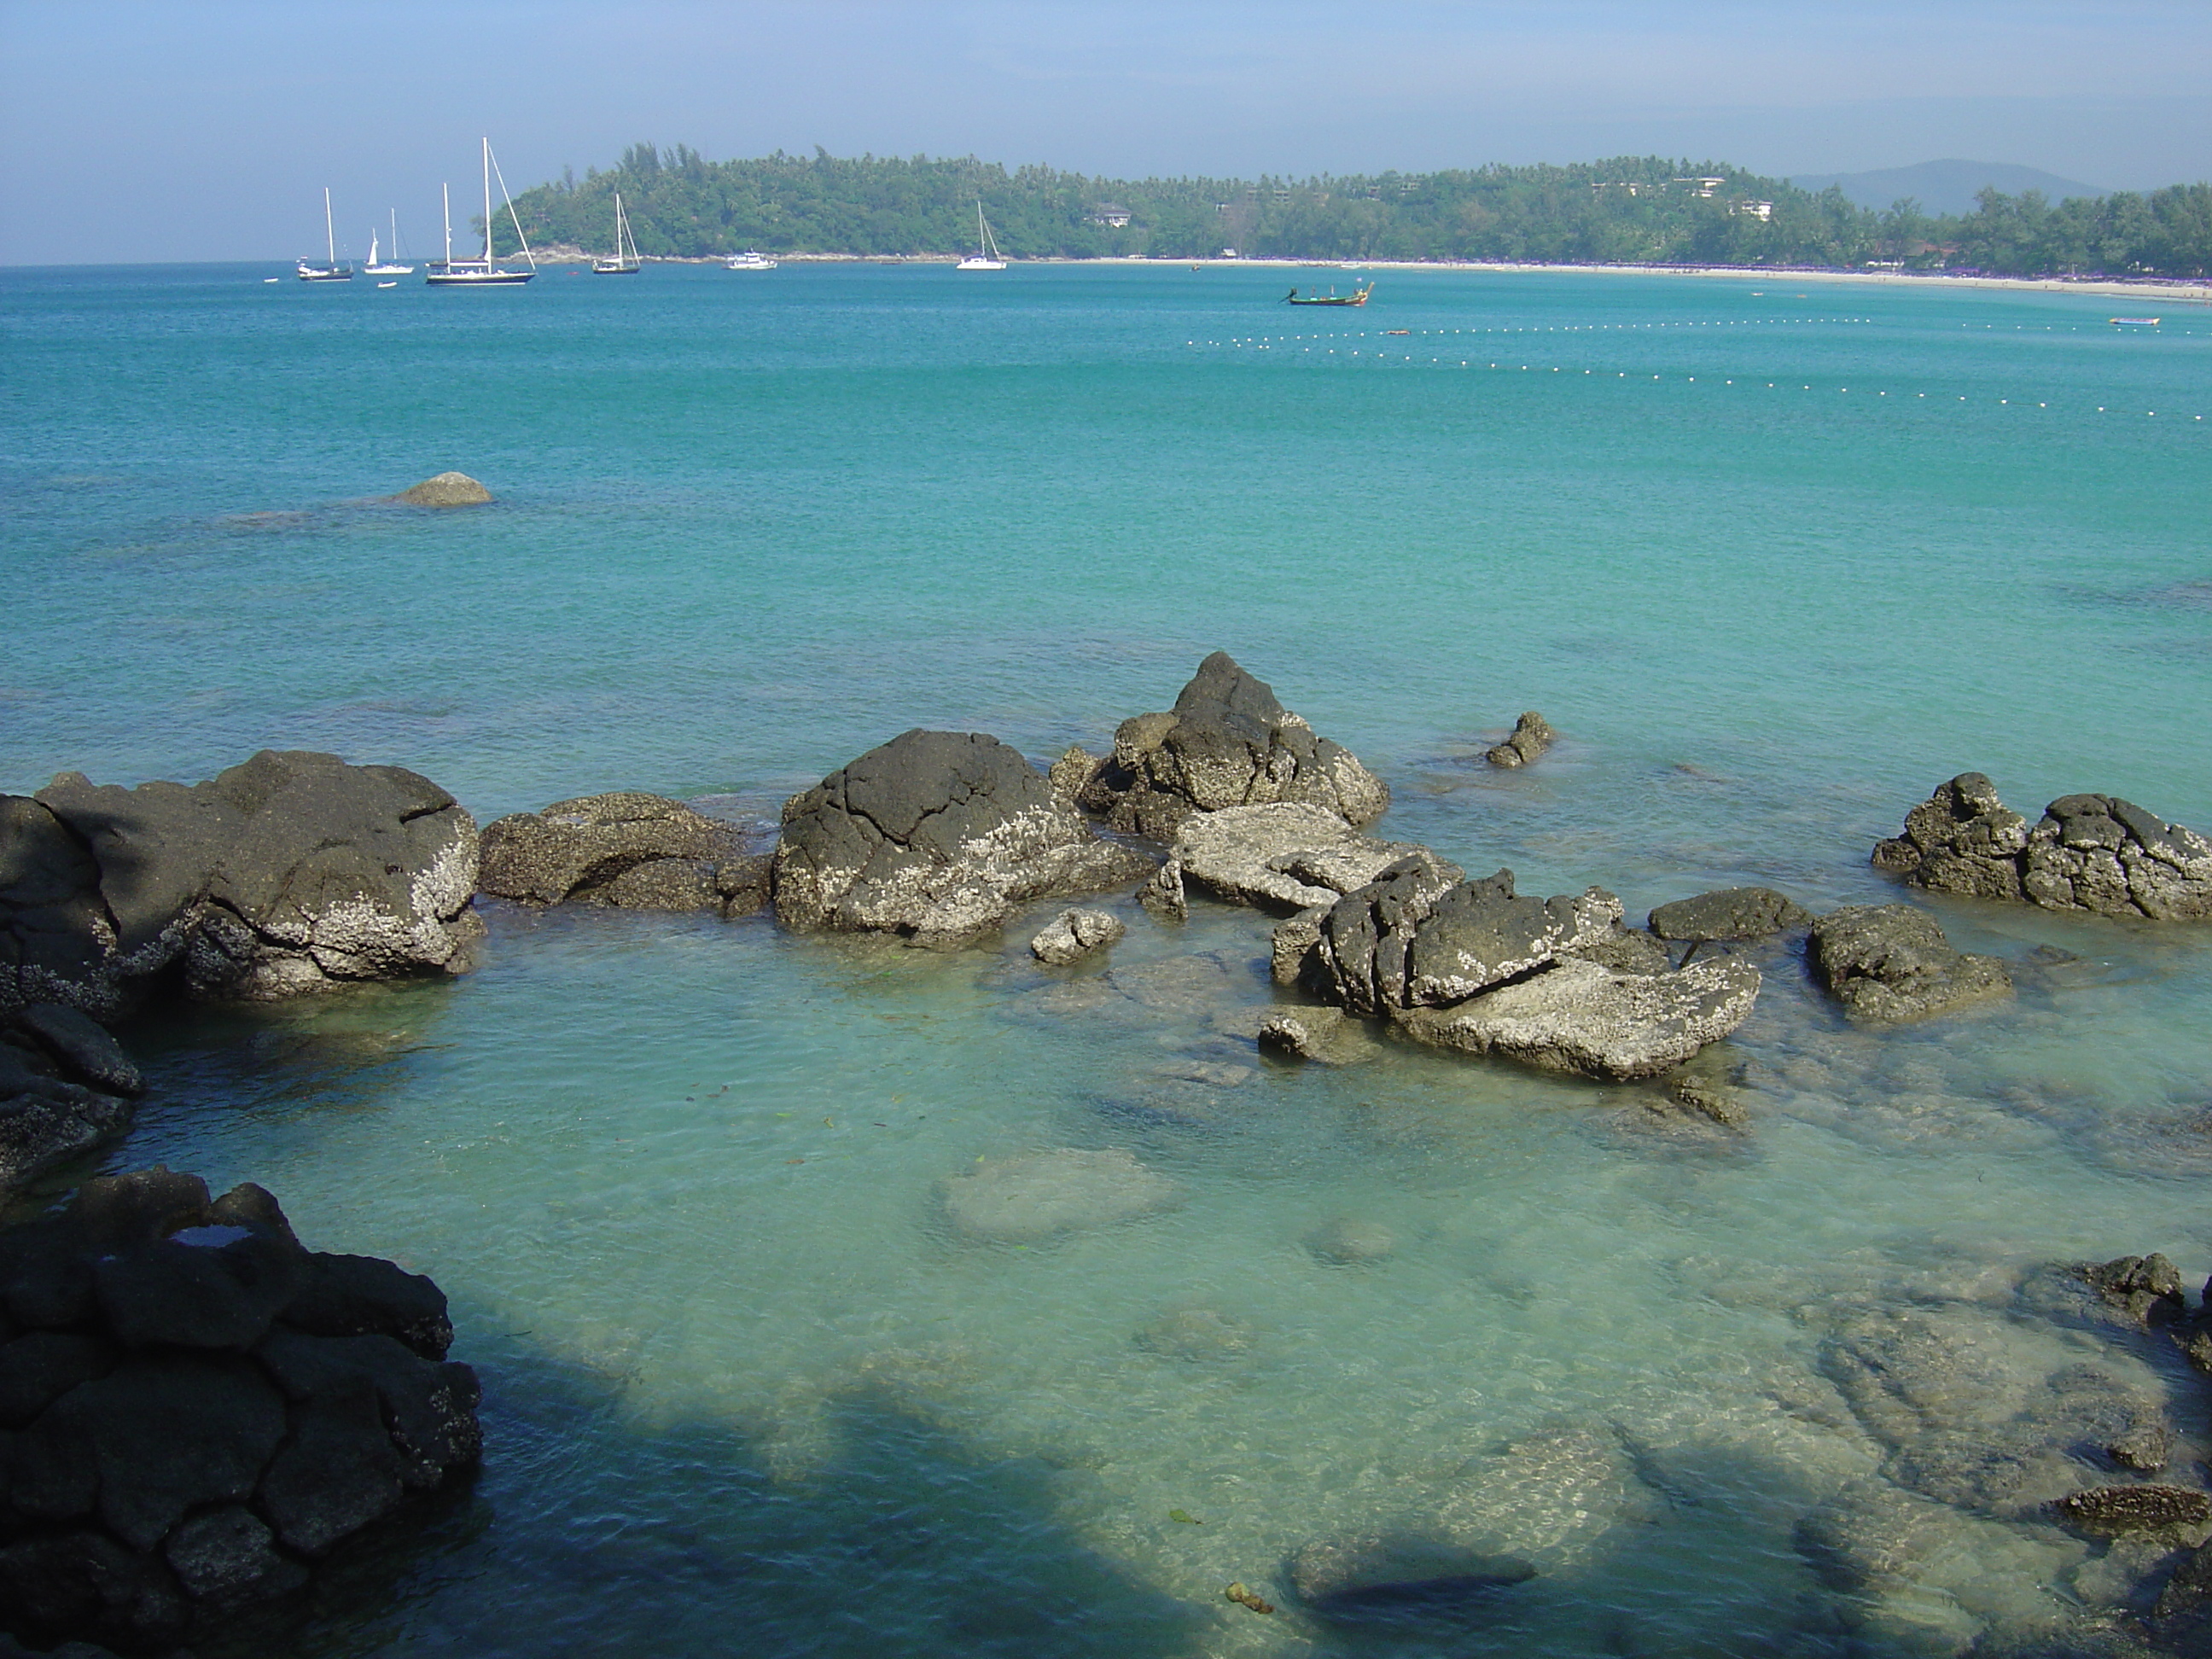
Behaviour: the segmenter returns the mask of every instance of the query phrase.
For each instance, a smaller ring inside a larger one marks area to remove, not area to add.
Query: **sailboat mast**
[[[485,232],[485,240],[483,258],[487,273],[492,269],[492,234],[493,223],[489,208],[489,191],[490,173],[490,162],[488,135],[483,140],[483,205]]]
[[[326,243],[328,253],[327,268],[336,270],[334,233],[331,209],[331,200],[330,188],[325,186]]]
[[[444,207],[445,265],[449,270],[452,264],[452,249],[450,210],[450,187],[449,184],[441,184],[441,198]]]

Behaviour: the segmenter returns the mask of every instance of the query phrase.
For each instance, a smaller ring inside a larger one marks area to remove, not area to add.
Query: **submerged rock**
[[[16,1335],[0,1347],[0,1419],[13,1433],[12,1480],[0,1497],[0,1622],[21,1641],[92,1640],[129,1651],[165,1650],[187,1637],[218,1637],[237,1607],[298,1589],[318,1560],[353,1534],[476,1463],[481,1447],[474,1372],[443,1358],[452,1334],[437,1287],[380,1260],[313,1255],[298,1243],[273,1197],[248,1184],[213,1200],[198,1178],[158,1170],[87,1182],[60,1212],[0,1234],[0,1302]]]
[[[941,1181],[938,1191],[954,1230],[970,1238],[1000,1243],[1032,1243],[1066,1231],[1099,1227],[1174,1206],[1182,1198],[1180,1185],[1144,1165],[1125,1150],[1060,1149],[980,1162],[974,1170]]]
[[[707,817],[678,801],[643,793],[621,792],[563,800],[533,813],[514,814],[494,821],[483,830],[479,888],[494,896],[539,905],[579,902],[639,909],[686,911],[713,908],[729,915],[747,914],[765,903],[769,860],[746,854],[737,827]]]
[[[1304,1241],[1309,1251],[1324,1261],[1338,1265],[1352,1265],[1383,1260],[1395,1252],[1397,1240],[1390,1230],[1381,1224],[1353,1218],[1337,1218],[1315,1230]]]
[[[1476,1550],[1450,1540],[1409,1534],[1378,1534],[1310,1544],[1297,1551],[1289,1563],[1288,1577],[1296,1594],[1310,1610],[1327,1621],[1347,1624],[1388,1624],[1411,1621],[1457,1622],[1482,1616],[1499,1595],[1536,1577],[1536,1568],[1522,1559]]]
[[[2147,1484],[2103,1486],[2074,1493],[2053,1504],[2053,1511],[2071,1528],[2095,1535],[2110,1536],[2143,1531],[2200,1528],[2212,1519],[2212,1498],[2203,1490],[2162,1484]]]
[[[1032,956],[1048,965],[1066,965],[1119,942],[1127,933],[1126,925],[1112,914],[1097,909],[1071,908],[1065,911],[1030,940]]]
[[[0,855],[0,1008],[59,1001],[108,1021],[136,1005],[156,976],[175,969],[186,994],[208,1000],[272,1000],[356,981],[461,970],[483,927],[470,909],[479,844],[474,820],[431,781],[398,767],[350,766],[325,753],[264,750],[204,784],[102,787],[66,773],[33,799],[8,798],[0,818],[6,849]]]
[[[1648,925],[1652,934],[1663,940],[1696,942],[1756,939],[1809,926],[1813,915],[1783,894],[1770,888],[1750,886],[1717,890],[1659,906],[1649,914]]]
[[[998,927],[1021,901],[1101,890],[1139,879],[1153,868],[1150,859],[1096,836],[1063,796],[1018,753],[988,735],[912,731],[870,751],[787,803],[771,873],[777,918],[792,928],[890,932],[924,941],[960,939]]]
[[[1266,1014],[1258,1025],[1255,1039],[1261,1047],[1304,1060],[1330,1065],[1347,1065],[1374,1058],[1381,1050],[1358,1021],[1335,1007],[1279,1008]]]
[[[495,499],[480,482],[464,473],[450,471],[433,476],[391,498],[397,501],[422,507],[445,507],[490,503]]]
[[[2004,805],[1986,775],[1970,772],[1952,779],[1907,816],[1903,836],[1879,842],[1873,855],[1874,865],[1926,889],[1975,896],[2033,902],[2045,908],[2171,920],[2212,919],[2212,842],[2116,796],[2076,793],[2053,800],[2034,828]]]
[[[1510,769],[1520,767],[1540,757],[1555,740],[1555,733],[1540,714],[1529,710],[1520,714],[1510,736],[1503,742],[1486,750],[1485,759],[1492,765]]]
[[[1287,801],[1316,805],[1357,826],[1370,821],[1388,808],[1389,792],[1356,757],[1283,708],[1267,685],[1246,672],[1224,652],[1207,656],[1169,714],[1144,714],[1125,721],[1116,732],[1114,754],[1080,786],[1079,803],[1119,828],[1169,842],[1189,815],[1231,807]]]
[[[1907,904],[1845,907],[1818,919],[1810,930],[1814,968],[1853,1020],[1869,1024],[1899,1024],[1945,1014],[2012,995],[2012,976],[2003,963],[1994,957],[1961,953],[1950,947],[1940,925],[1928,914]]]

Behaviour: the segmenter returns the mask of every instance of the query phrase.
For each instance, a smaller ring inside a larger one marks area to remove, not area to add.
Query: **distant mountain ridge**
[[[1790,175],[1789,183],[1816,194],[1835,185],[1853,204],[1879,211],[1904,198],[1916,198],[1925,214],[1964,216],[1975,211],[1977,193],[1990,186],[2014,197],[2033,189],[2053,203],[2070,198],[2100,198],[2113,193],[2106,188],[2066,179],[2021,165],[1945,159],[1905,167],[1850,173]]]

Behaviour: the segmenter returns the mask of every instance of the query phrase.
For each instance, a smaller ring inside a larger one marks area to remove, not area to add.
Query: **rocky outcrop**
[[[1126,925],[1110,913],[1096,909],[1072,908],[1065,911],[1030,940],[1032,956],[1048,965],[1066,965],[1114,945],[1126,935]]]
[[[1540,714],[1528,710],[1519,716],[1510,734],[1504,741],[1486,750],[1485,758],[1491,765],[1510,769],[1519,768],[1540,757],[1554,742],[1556,735]]]
[[[2071,1494],[2052,1504],[2053,1511],[2069,1526],[2094,1536],[2114,1536],[2128,1533],[2201,1527],[2212,1519],[2212,1498],[2202,1490],[2159,1483],[2100,1486]]]
[[[491,503],[495,499],[480,482],[465,474],[450,470],[422,481],[392,498],[399,503],[431,507],[447,507]]]
[[[1786,896],[1771,888],[1751,886],[1717,890],[1659,906],[1648,915],[1649,931],[1661,939],[1696,944],[1723,940],[1753,940],[1810,926],[1812,915]]]
[[[1191,814],[1176,830],[1167,862],[1146,890],[1147,906],[1179,914],[1187,907],[1186,890],[1190,884],[1231,902],[1279,909],[1298,909],[1334,902],[1337,898],[1367,884],[1386,867],[1422,848],[1361,835],[1332,810],[1302,803],[1284,801]]]
[[[1516,895],[1510,871],[1469,882],[1457,868],[1420,849],[1329,907],[1291,917],[1276,930],[1276,978],[1296,981],[1337,1007],[1384,1019],[1414,1040],[1476,1053],[1496,1053],[1541,1067],[1620,1080],[1656,1075],[1733,1030],[1749,1013],[1761,980],[1752,963],[1728,960],[1670,972],[1650,943],[1624,935],[1620,900],[1600,889],[1542,900]]]
[[[2012,979],[2004,963],[1994,957],[1961,953],[1950,947],[1939,924],[1928,914],[1906,904],[1844,907],[1815,921],[1810,933],[1810,957],[1816,972],[1856,1023],[1887,1025],[1938,1016],[2012,995]]]
[[[1140,1163],[1127,1151],[1061,1148],[993,1160],[980,1160],[975,1169],[940,1182],[938,1194],[954,1231],[971,1240],[1017,1243],[1036,1243],[1061,1233],[1103,1226],[1176,1205],[1182,1195],[1178,1184]]]
[[[186,1637],[215,1635],[241,1606],[296,1590],[342,1541],[477,1462],[481,1444],[474,1372],[443,1358],[453,1336],[442,1296],[432,1283],[377,1259],[311,1253],[299,1243],[273,1197],[249,1184],[212,1200],[199,1178],[161,1170],[86,1182],[61,1212],[0,1235],[0,1425],[9,1453],[0,1488],[0,1621],[24,1642],[89,1639],[126,1652],[165,1651]]]
[[[132,1111],[120,1087],[88,1085],[80,1073],[61,1062],[28,1031],[21,1028],[0,1034],[0,1198],[12,1194],[32,1179],[82,1154],[128,1127]]]
[[[468,907],[477,883],[477,833],[471,817],[432,781],[403,768],[349,765],[325,753],[264,751],[204,784],[100,787],[66,773],[33,798],[4,798],[0,811],[0,1010],[44,1001],[67,1004],[105,1022],[129,1010],[156,975],[173,971],[187,994],[211,1000],[273,1000],[353,981],[460,970],[483,927]]]
[[[923,942],[960,939],[996,927],[1023,901],[1092,891],[1137,880],[1153,869],[1150,859],[1095,835],[1065,797],[1017,751],[988,735],[914,730],[870,751],[787,803],[770,878],[777,919],[793,928],[895,933]]]
[[[497,896],[542,906],[573,902],[628,908],[675,911],[717,910],[726,916],[750,914],[767,902],[769,859],[746,854],[740,830],[672,799],[642,793],[618,792],[561,801],[536,812],[511,815],[494,821],[483,830],[479,890]]]
[[[1873,864],[1928,890],[1995,899],[2028,902],[2046,908],[2166,920],[2212,920],[2212,842],[2115,796],[2072,794],[2051,802],[2034,828],[2004,805],[1986,775],[1971,772],[1952,779],[1907,816],[1903,836],[1877,843]]]
[[[1389,790],[1356,757],[1283,708],[1267,685],[1246,672],[1224,652],[1206,658],[1170,713],[1139,715],[1117,728],[1114,752],[1077,789],[1079,803],[1118,828],[1167,842],[1192,813],[1285,801],[1319,806],[1356,826],[1373,820],[1389,806]]]

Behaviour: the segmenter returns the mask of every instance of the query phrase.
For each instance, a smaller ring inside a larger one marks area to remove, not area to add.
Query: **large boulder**
[[[617,792],[560,801],[536,812],[515,814],[495,820],[483,829],[478,885],[482,892],[538,906],[574,902],[631,908],[672,910],[716,909],[726,915],[750,913],[765,903],[768,860],[746,854],[740,830],[672,799],[644,793]]]
[[[8,1480],[0,1483],[0,1628],[25,1643],[91,1640],[125,1651],[164,1650],[186,1637],[216,1638],[240,1607],[301,1589],[319,1559],[356,1532],[475,1464],[481,1450],[474,1372],[444,1358],[452,1333],[437,1287],[381,1260],[312,1254],[299,1243],[273,1197],[249,1184],[213,1200],[199,1178],[157,1170],[86,1182],[63,1209],[0,1235],[0,1428],[9,1431]]]
[[[988,735],[913,730],[868,752],[787,803],[771,872],[777,919],[793,928],[893,933],[923,941],[963,939],[1000,925],[1018,903],[1031,899],[1093,891],[1136,880],[1152,871],[1152,860],[1094,834],[1069,801],[1018,752]]]
[[[1422,848],[1324,909],[1316,907],[1279,924],[1274,942],[1275,975],[1352,1012],[1385,1019],[1413,1040],[1475,1053],[1495,1053],[1544,1068],[1618,1080],[1656,1076],[1733,1031],[1750,1012],[1761,982],[1756,967],[1733,959],[1671,971],[1654,942],[1623,929],[1620,901],[1600,888],[1543,900],[1518,895],[1510,870],[1475,882]]]
[[[1893,1024],[1946,1014],[2012,995],[2010,970],[1997,958],[1960,952],[1950,947],[1941,927],[1928,913],[1905,904],[1844,907],[1815,921],[1810,933],[1811,960],[1817,973],[1854,1021],[1869,1024]]]
[[[1422,848],[1361,835],[1333,810],[1304,803],[1282,801],[1190,814],[1176,831],[1167,864],[1146,890],[1146,902],[1156,908],[1180,909],[1185,889],[1191,884],[1231,902],[1293,911],[1327,903],[1372,881],[1382,870]]]
[[[1207,656],[1170,713],[1139,715],[1117,728],[1114,752],[1077,788],[1079,803],[1119,828],[1169,842],[1190,814],[1284,800],[1320,806],[1356,826],[1378,817],[1389,804],[1389,788],[1347,750],[1316,733],[1305,720],[1284,708],[1266,684],[1248,674],[1224,652]]]
[[[2034,828],[2004,805],[1986,775],[1970,772],[1952,779],[1907,816],[1903,836],[1877,843],[1872,862],[1922,888],[1974,896],[2033,902],[2045,908],[2169,920],[2212,920],[2212,842],[2116,796],[2077,793],[2052,801]]]
[[[152,781],[135,788],[95,786],[79,774],[64,774],[34,798],[7,798],[0,819],[0,1009],[58,1001],[110,1021],[136,1004],[155,976],[174,969],[186,994],[204,999],[271,1000],[357,981],[460,970],[483,927],[469,908],[477,876],[477,835],[472,818],[431,781],[398,767],[349,765],[327,753],[264,751],[198,786]]]

